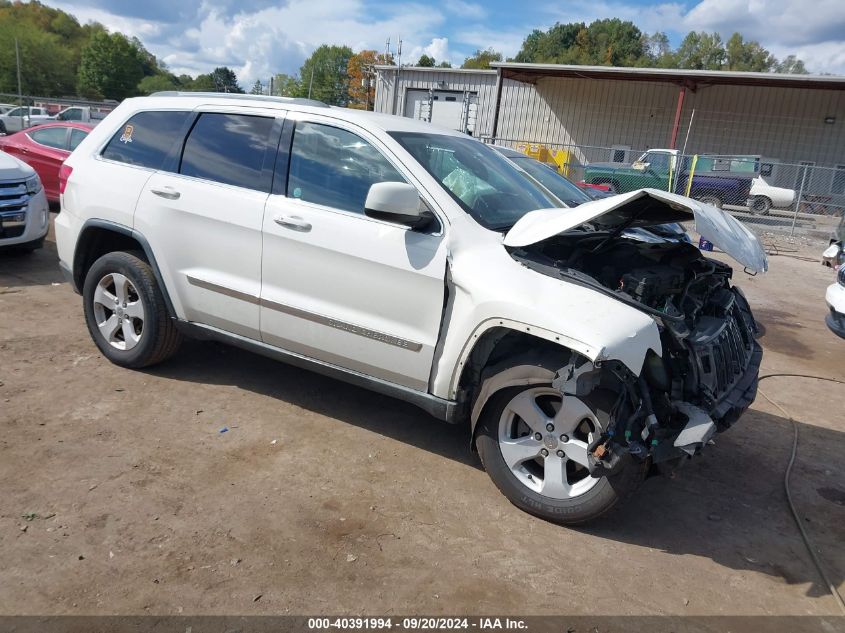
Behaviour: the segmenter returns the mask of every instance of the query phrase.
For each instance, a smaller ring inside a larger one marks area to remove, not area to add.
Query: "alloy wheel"
[[[511,472],[521,484],[541,495],[556,499],[570,499],[585,494],[601,480],[591,476],[588,470],[588,446],[601,432],[601,427],[593,411],[579,398],[572,396],[562,396],[560,392],[550,387],[536,387],[520,392],[505,406],[499,422],[498,441],[502,456]]]
[[[126,351],[133,349],[140,341],[143,334],[145,315],[144,307],[137,289],[129,278],[119,273],[108,273],[99,281],[93,295],[93,311],[100,334],[111,346],[119,350]]]

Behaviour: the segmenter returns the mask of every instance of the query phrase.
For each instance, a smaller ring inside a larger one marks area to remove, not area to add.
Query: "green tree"
[[[319,100],[331,105],[346,106],[349,100],[349,91],[348,64],[354,53],[350,47],[324,44],[317,48],[312,54],[302,65],[299,73],[301,80],[297,96],[308,97]]]
[[[676,67],[684,69],[705,70],[721,70],[726,58],[726,52],[721,37],[718,33],[709,34],[705,32],[690,32],[684,39],[674,54]]]
[[[183,88],[178,78],[170,73],[162,73],[145,77],[139,82],[137,88],[137,93],[141,95],[148,95],[157,92],[182,90]]]
[[[299,90],[299,81],[296,77],[282,73],[276,74],[273,80],[273,95],[287,97],[295,97]]]
[[[244,92],[240,86],[235,72],[226,66],[216,68],[210,73],[210,77],[215,87],[215,92],[240,93]]]
[[[662,32],[656,32],[650,35],[643,33],[642,42],[643,57],[640,66],[671,66],[673,60],[669,60],[672,56],[672,50],[667,34]]]
[[[725,47],[726,70],[768,72],[774,69],[777,65],[777,59],[756,41],[745,41],[740,33],[734,33],[728,41]]]
[[[631,21],[623,21],[618,18],[595,20],[587,28],[587,45],[586,50],[579,44],[590,63],[615,66],[632,66],[642,59],[644,52],[642,39],[643,33]]]
[[[0,92],[17,93],[17,70],[15,48],[15,40],[17,40],[20,52],[22,85],[23,94],[49,96],[63,96],[75,94],[74,79],[76,69],[69,49],[57,35],[41,30],[35,25],[24,22],[16,22],[8,15],[0,14]]]
[[[581,22],[561,24],[557,23],[546,31],[535,30],[526,37],[519,52],[514,59],[519,62],[606,65],[642,65],[652,42],[630,21],[624,21],[614,18],[593,21],[589,26]]]
[[[447,61],[442,61],[436,66],[439,68],[452,68],[452,66],[451,62]]]
[[[435,59],[427,54],[422,54],[417,62],[416,66],[421,67],[435,67]]]
[[[98,32],[93,34],[88,44],[82,49],[77,84],[80,94],[90,98],[108,98],[120,100],[133,95],[144,73],[144,64],[140,51],[121,33]]]
[[[534,30],[524,41],[521,49],[514,60],[531,63],[570,63],[577,54],[577,39],[580,32],[586,29],[585,23],[571,23],[563,24],[557,23],[545,32]]]
[[[264,86],[260,80],[256,80],[251,89],[249,94],[256,95],[264,95]]]
[[[495,51],[491,48],[483,50],[478,49],[474,54],[464,60],[464,62],[461,67],[469,69],[490,69],[490,62],[500,62],[503,58],[501,53]]]
[[[799,59],[794,55],[789,55],[781,61],[777,63],[774,71],[778,73],[793,74],[808,74],[803,61]]]
[[[188,77],[188,81],[183,81],[184,90],[194,92],[218,92],[217,86],[211,74],[201,74],[194,78]]]

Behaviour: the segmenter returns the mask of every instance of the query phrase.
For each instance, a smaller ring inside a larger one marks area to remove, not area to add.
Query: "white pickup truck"
[[[68,121],[97,124],[109,113],[105,113],[93,110],[88,106],[72,106],[62,110],[51,118],[58,121]]]
[[[0,134],[5,134],[19,131],[40,123],[50,121],[52,117],[48,113],[46,109],[38,107],[19,106],[8,111],[4,114],[0,115]]]

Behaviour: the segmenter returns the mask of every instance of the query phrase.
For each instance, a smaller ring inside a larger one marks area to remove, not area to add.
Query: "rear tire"
[[[538,517],[561,524],[579,524],[596,518],[606,513],[635,490],[644,479],[648,465],[625,454],[621,467],[612,475],[593,478],[583,465],[586,460],[586,447],[608,424],[607,399],[599,395],[582,399],[569,396],[564,397],[549,385],[532,385],[504,389],[496,393],[486,405],[478,424],[477,447],[486,471],[500,491],[517,507]]]
[[[752,200],[751,209],[752,213],[762,215],[768,215],[772,206],[772,202],[768,197],[762,196],[755,196]]]
[[[182,338],[167,310],[163,296],[150,266],[137,252],[110,252],[96,260],[87,273],[82,293],[86,323],[92,338],[102,353],[113,363],[126,368],[142,368],[162,362],[173,355],[180,345]]]

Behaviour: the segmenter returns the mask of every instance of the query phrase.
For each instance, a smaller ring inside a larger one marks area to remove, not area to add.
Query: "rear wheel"
[[[609,417],[598,398],[581,398],[563,395],[549,385],[533,385],[502,390],[493,396],[486,406],[479,422],[477,445],[484,467],[500,491],[517,507],[542,518],[564,524],[577,524],[593,519],[605,513],[634,490],[645,477],[646,465],[626,455],[620,468],[614,474],[594,477],[588,472],[588,445],[606,429]]]
[[[770,210],[772,206],[771,200],[767,197],[763,196],[755,196],[752,200],[751,207],[751,211],[756,214],[764,215],[768,215]]]
[[[111,252],[96,260],[86,275],[83,291],[84,310],[89,333],[100,350],[111,362],[124,367],[139,368],[162,362],[174,354],[181,341],[181,336],[168,314],[162,293],[148,263],[139,257],[140,253]]]

